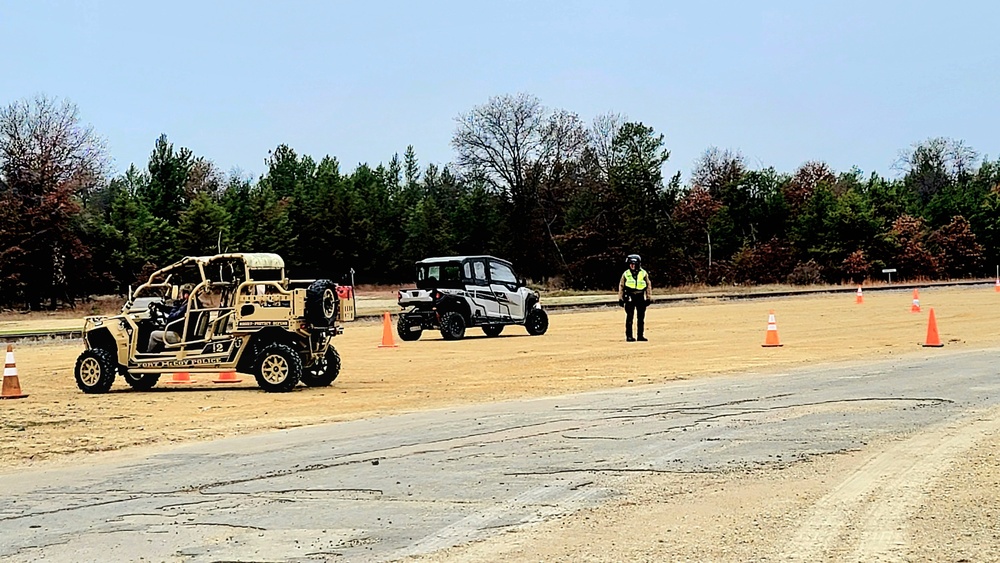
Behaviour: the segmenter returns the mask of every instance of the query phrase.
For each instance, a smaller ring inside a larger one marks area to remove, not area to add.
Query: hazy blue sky
[[[823,159],[838,171],[857,166],[887,174],[900,149],[935,135],[959,139],[995,158],[1000,152],[997,94],[1000,77],[1000,4],[993,2],[772,2],[414,1],[320,2],[270,1],[72,2],[0,0],[0,105],[37,94],[70,99],[108,144],[118,171],[134,162],[144,167],[158,134],[215,162],[225,172],[237,167],[255,176],[263,172],[267,151],[284,142],[301,154],[337,156],[346,171],[363,162],[378,164],[413,144],[421,164],[450,162],[454,117],[498,94],[524,92],[538,96],[545,105],[574,111],[588,123],[598,114],[614,110],[663,132],[672,155],[665,172],[685,174],[709,145],[742,150],[750,165],[792,171],[806,160]]]

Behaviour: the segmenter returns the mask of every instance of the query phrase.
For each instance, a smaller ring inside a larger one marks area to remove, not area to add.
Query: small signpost
[[[888,283],[892,284],[891,283],[891,274],[896,272],[897,270],[894,268],[890,268],[888,269],[883,269],[882,272],[888,274]]]

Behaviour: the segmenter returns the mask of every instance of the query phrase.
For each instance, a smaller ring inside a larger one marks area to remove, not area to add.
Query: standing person
[[[634,313],[637,312],[636,327],[638,341],[648,341],[644,336],[644,320],[646,308],[651,299],[651,286],[648,274],[641,266],[641,257],[637,254],[629,254],[626,260],[627,268],[620,280],[618,292],[619,305],[624,306],[626,313],[625,329],[626,341],[631,342],[636,340],[633,336],[632,326]]]

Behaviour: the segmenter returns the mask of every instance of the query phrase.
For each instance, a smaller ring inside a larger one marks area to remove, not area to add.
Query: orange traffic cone
[[[995,286],[995,290],[996,292],[1000,292],[1000,278],[999,276],[996,280]]]
[[[856,304],[863,304],[863,297],[862,288],[859,284],[856,294]]]
[[[0,399],[17,399],[29,396],[22,393],[19,383],[15,359],[14,360],[13,346],[8,343],[5,364],[3,374],[2,389],[0,389]]]
[[[389,312],[385,312],[383,318],[383,332],[381,344],[377,347],[382,348],[394,348],[398,346],[395,343],[391,323],[391,317]]]
[[[243,380],[238,378],[235,371],[230,370],[230,371],[221,372],[218,377],[219,378],[213,380],[214,383],[239,383]]]
[[[190,373],[186,372],[173,372],[171,380],[164,382],[166,384],[172,384],[176,385],[183,384],[191,384],[197,382],[191,378]]]
[[[761,347],[779,347],[784,346],[779,341],[774,312],[769,310],[767,330],[765,342]]]
[[[941,342],[939,337],[933,308],[930,308],[928,326],[926,340],[924,344],[921,345],[924,347],[943,347],[943,343]]]
[[[920,307],[918,289],[914,288],[911,308],[911,312],[918,313],[922,311]]]

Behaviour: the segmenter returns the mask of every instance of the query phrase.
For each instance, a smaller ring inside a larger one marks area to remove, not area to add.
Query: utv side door
[[[194,350],[198,350],[200,354],[213,357],[218,361],[223,361],[227,357],[232,355],[234,340],[230,332],[234,312],[231,293],[224,290],[217,290],[203,289],[201,293],[195,296],[194,302],[199,306],[191,312],[188,328],[185,338],[186,343]]]
[[[505,320],[512,320],[517,321],[524,318],[524,306],[523,297],[519,291],[519,284],[516,275],[510,266],[504,263],[490,260],[490,286],[498,301],[499,315]]]
[[[489,284],[486,260],[480,258],[466,261],[463,267],[463,273],[467,272],[471,273],[471,277],[466,283],[466,289],[470,299],[470,315],[474,320],[474,324],[482,324],[483,318],[495,319],[500,316],[500,308]]]

